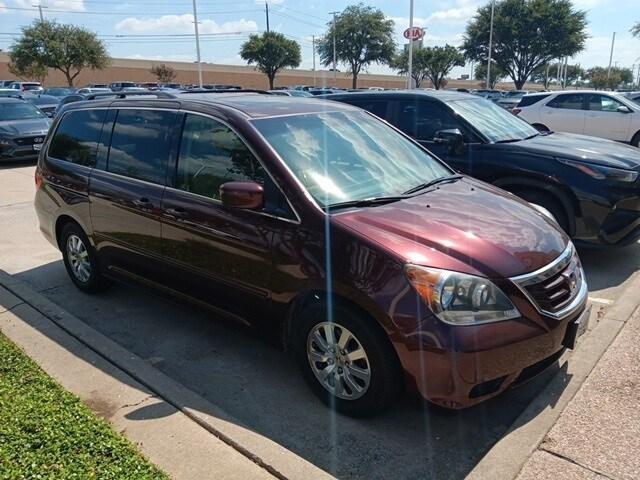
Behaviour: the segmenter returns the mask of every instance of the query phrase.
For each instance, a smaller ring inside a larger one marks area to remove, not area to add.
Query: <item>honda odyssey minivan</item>
[[[333,102],[243,92],[175,94],[172,98],[99,100],[69,104],[56,119],[37,163],[35,204],[42,234],[62,252],[68,275],[80,290],[91,293],[105,289],[112,279],[140,283],[195,302],[239,323],[256,327],[292,351],[310,388],[326,403],[347,414],[361,416],[384,410],[406,386],[435,404],[456,409],[474,405],[528,379],[556,361],[565,348],[572,348],[588,322],[587,287],[580,261],[570,240],[556,224],[517,197],[483,182],[460,175],[401,132],[359,108]]]

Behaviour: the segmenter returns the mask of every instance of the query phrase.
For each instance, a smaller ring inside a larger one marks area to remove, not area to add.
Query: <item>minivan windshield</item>
[[[359,200],[398,196],[418,185],[451,175],[452,171],[402,135],[381,121],[364,112],[333,112],[277,117],[256,120],[252,122],[277,152],[307,190],[322,207]]]
[[[490,141],[494,143],[516,141],[536,136],[538,132],[535,128],[492,102],[482,99],[475,99],[471,99],[457,100],[449,102],[450,107]]]

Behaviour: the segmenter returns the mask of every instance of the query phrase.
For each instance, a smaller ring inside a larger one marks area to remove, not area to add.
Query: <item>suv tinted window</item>
[[[435,102],[417,101],[406,100],[397,102],[396,117],[395,123],[398,128],[412,137],[418,140],[433,140],[436,132],[440,130],[457,128],[462,131],[460,124],[451,113],[444,107]]]
[[[95,162],[96,150],[100,135],[106,110],[84,110],[82,111],[72,111],[63,116],[60,122],[49,147],[48,155],[54,158],[68,161],[74,163],[87,166],[93,166]]]
[[[518,105],[518,107],[524,107],[532,105],[538,102],[543,99],[547,98],[550,94],[537,94],[535,95],[526,95],[522,97]]]
[[[385,100],[359,100],[361,99],[352,100],[346,97],[343,101],[357,107],[361,108],[370,112],[382,119],[386,118],[388,106],[389,102]]]
[[[605,95],[595,94],[590,94],[588,104],[588,109],[592,111],[616,112],[618,107],[623,106],[623,104],[615,99],[611,97]]]
[[[140,110],[119,110],[117,116],[113,131],[107,166],[108,171],[126,176],[160,184],[164,183],[167,161],[169,157],[171,144],[171,129],[175,114],[168,111]]]
[[[254,181],[263,185],[267,176],[264,169],[238,136],[229,128],[223,124],[210,118],[197,115],[186,114],[179,155],[176,179],[176,188],[215,199],[219,199],[219,189],[222,184],[231,181]]]
[[[564,95],[559,95],[550,101],[545,105],[552,108],[567,109],[578,110],[582,110],[583,106],[584,96],[583,94],[562,94]]]

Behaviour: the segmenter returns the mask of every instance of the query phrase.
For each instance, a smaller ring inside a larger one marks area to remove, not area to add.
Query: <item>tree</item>
[[[412,64],[412,77],[415,82],[416,88],[419,88],[423,80],[427,77],[431,82],[436,90],[442,88],[447,84],[445,77],[450,72],[453,67],[464,65],[464,57],[456,48],[446,44],[444,47],[430,47],[418,48],[413,51]],[[397,55],[390,64],[391,67],[399,70],[399,74],[406,75],[408,71],[408,52],[404,51]]]
[[[570,57],[583,50],[587,36],[586,27],[586,13],[582,11],[574,11],[570,0],[497,0],[495,6],[492,58],[512,79],[517,89],[521,89],[536,68],[557,58]],[[488,45],[491,11],[491,3],[478,9],[474,17],[467,26],[462,47],[467,58],[474,61],[486,63],[488,56]]]
[[[489,89],[495,89],[497,83],[506,76],[506,72],[500,67],[496,64],[492,62],[490,73]],[[481,85],[483,89],[486,85],[487,71],[487,63],[480,63],[482,64],[477,64],[474,70],[474,75],[477,80],[483,81]]]
[[[372,63],[391,63],[394,57],[395,43],[393,39],[394,29],[394,22],[386,18],[381,10],[359,4],[347,7],[343,12],[336,17],[336,21],[328,23],[328,32],[318,42],[318,50],[321,63],[326,67],[333,63],[333,43],[335,35],[337,61],[348,65],[349,72],[352,76],[352,88],[357,88],[358,75]]]
[[[84,68],[103,69],[108,65],[109,59],[105,46],[94,33],[81,27],[70,25],[59,24],[53,21],[36,21],[30,26],[23,28],[21,38],[11,45],[9,53],[14,70],[19,76],[26,76],[31,72],[35,72],[50,68],[61,71],[65,76],[69,86],[73,86],[73,82]]]
[[[420,88],[422,82],[427,76],[425,60],[427,55],[424,48],[416,48],[413,50],[412,65],[412,77],[416,88]],[[406,75],[408,71],[408,50],[405,49],[400,52],[394,57],[390,63],[390,67],[397,70],[399,75]]]
[[[532,82],[541,83],[546,90],[550,83],[556,81],[554,82],[564,81],[564,76],[563,72],[558,79],[558,69],[562,72],[565,67],[563,62],[557,62],[553,64],[545,64],[540,66],[533,71],[531,76]],[[566,85],[574,85],[585,76],[584,70],[577,64],[573,65],[569,64],[566,67],[567,72],[566,77]]]
[[[640,38],[640,22],[637,22],[630,30],[631,34],[636,37],[639,38]]]
[[[26,81],[31,80],[35,80],[44,85],[48,72],[47,67],[39,64],[34,64],[18,69],[14,64],[10,63],[8,66],[9,71],[21,79]]]
[[[613,90],[622,84],[632,83],[633,79],[633,75],[631,70],[627,68],[612,67],[610,73],[606,67],[593,67],[586,72],[586,77],[588,78],[590,86],[597,89],[601,89],[608,88]]]
[[[249,39],[242,45],[240,55],[249,64],[256,63],[256,68],[262,72],[268,77],[270,89],[273,89],[275,76],[280,69],[289,67],[294,68],[300,65],[301,61],[301,52],[299,44],[293,40],[287,39],[282,33],[270,31],[272,32],[265,32],[261,35],[254,34],[250,35]]]
[[[150,71],[157,78],[158,82],[163,83],[170,83],[176,78],[177,74],[173,68],[165,64],[161,64],[152,67]]]

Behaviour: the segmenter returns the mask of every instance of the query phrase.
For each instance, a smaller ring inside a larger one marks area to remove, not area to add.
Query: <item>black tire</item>
[[[566,233],[570,235],[569,221],[567,213],[558,200],[552,195],[548,193],[536,190],[523,190],[512,192],[516,195],[530,203],[538,205],[542,207],[551,213],[559,225]]]
[[[531,125],[538,130],[540,132],[549,132],[550,130],[545,125],[536,123]]]
[[[96,252],[92,247],[86,235],[80,226],[75,223],[69,222],[61,230],[59,241],[60,248],[62,252],[65,267],[70,278],[77,287],[84,292],[89,293],[97,293],[103,291],[111,285],[111,282],[100,273],[99,265]],[[85,250],[87,263],[89,267],[87,277],[83,278],[77,273],[78,269],[73,266],[78,258],[71,258],[74,254],[70,251],[69,244],[76,239],[80,240]]]
[[[326,389],[314,373],[307,352],[309,335],[318,326],[327,322],[327,305],[323,302],[317,302],[302,309],[295,317],[296,327],[292,338],[293,350],[306,382],[318,397],[326,404],[341,413],[355,417],[363,417],[373,415],[381,412],[391,405],[402,391],[403,385],[403,376],[396,354],[387,338],[374,320],[340,304],[334,304],[333,324],[338,332],[344,327],[352,334],[365,352],[370,374],[368,386],[360,398],[350,399],[340,398]],[[341,369],[336,359],[335,364],[337,370]],[[341,385],[348,385],[345,380]],[[344,369],[346,375],[347,365]]]
[[[640,148],[640,131],[635,134],[630,143],[630,145]]]

